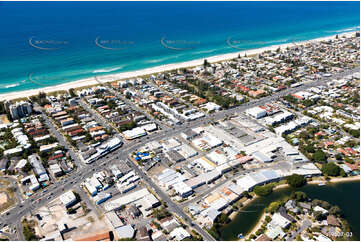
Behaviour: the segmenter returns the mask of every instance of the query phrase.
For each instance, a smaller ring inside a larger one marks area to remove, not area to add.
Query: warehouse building
[[[68,208],[75,204],[77,201],[77,199],[73,191],[69,191],[65,193],[60,196],[60,200],[65,207],[66,208]]]
[[[248,115],[256,119],[259,119],[266,116],[267,114],[266,110],[259,107],[254,107],[249,109],[248,109],[245,111],[247,115]]]

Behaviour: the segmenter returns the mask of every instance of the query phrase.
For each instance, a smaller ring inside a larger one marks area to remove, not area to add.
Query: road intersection
[[[145,182],[148,186],[152,188],[167,205],[169,210],[175,213],[185,221],[207,240],[214,240],[209,234],[197,225],[192,222],[190,217],[183,212],[183,206],[175,203],[135,164],[129,160],[128,155],[133,151],[151,141],[173,136],[177,135],[187,129],[196,127],[237,114],[249,108],[279,100],[283,96],[310,88],[315,86],[324,85],[330,80],[340,78],[360,70],[356,68],[344,72],[335,74],[330,77],[323,77],[317,80],[307,83],[295,88],[290,88],[256,100],[251,101],[231,109],[220,111],[200,119],[191,122],[187,122],[170,128],[166,128],[154,133],[130,142],[126,142],[122,147],[88,165],[82,164],[79,158],[65,140],[63,136],[57,131],[54,125],[44,113],[41,114],[58,140],[68,149],[71,156],[78,165],[78,169],[57,183],[51,185],[41,192],[35,194],[2,214],[0,221],[0,230],[7,225],[16,229],[16,233],[7,234],[11,240],[25,240],[22,232],[21,219],[22,217],[43,206],[62,194],[66,191],[78,188],[83,181],[85,177],[91,176],[95,171],[99,171],[104,167],[113,162],[121,160],[127,160],[129,164]],[[92,112],[93,115],[98,117],[96,113]]]

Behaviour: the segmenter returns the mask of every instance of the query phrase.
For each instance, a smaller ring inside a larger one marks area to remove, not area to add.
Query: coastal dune
[[[71,88],[78,88],[105,82],[113,81],[117,80],[130,78],[168,71],[176,69],[185,68],[202,65],[205,58],[209,63],[213,63],[232,59],[236,58],[240,55],[241,56],[247,55],[247,56],[260,54],[265,51],[273,51],[279,48],[283,49],[285,48],[303,44],[334,39],[336,35],[326,37],[318,38],[310,40],[293,43],[289,43],[278,45],[274,45],[266,47],[225,54],[208,57],[185,62],[162,65],[158,66],[135,71],[126,72],[115,74],[99,76],[91,78],[84,79],[76,81],[53,86],[23,91],[13,92],[8,93],[0,94],[0,101],[17,99],[31,96],[36,95],[40,92],[46,93],[63,90],[68,90]],[[351,36],[355,34],[355,32],[345,33],[339,34],[339,36]]]

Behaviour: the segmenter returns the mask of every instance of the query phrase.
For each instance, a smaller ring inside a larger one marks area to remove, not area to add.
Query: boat
[[[325,186],[326,184],[326,182],[322,182],[317,185],[319,186]]]
[[[239,240],[240,239],[244,238],[243,234],[241,233],[239,234],[238,235]]]

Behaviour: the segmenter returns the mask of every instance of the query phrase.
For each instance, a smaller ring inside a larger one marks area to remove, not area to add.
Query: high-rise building
[[[17,102],[14,104],[9,105],[9,111],[13,119],[17,119],[30,115],[32,112],[32,107],[31,103],[24,101],[20,101],[22,102]]]

